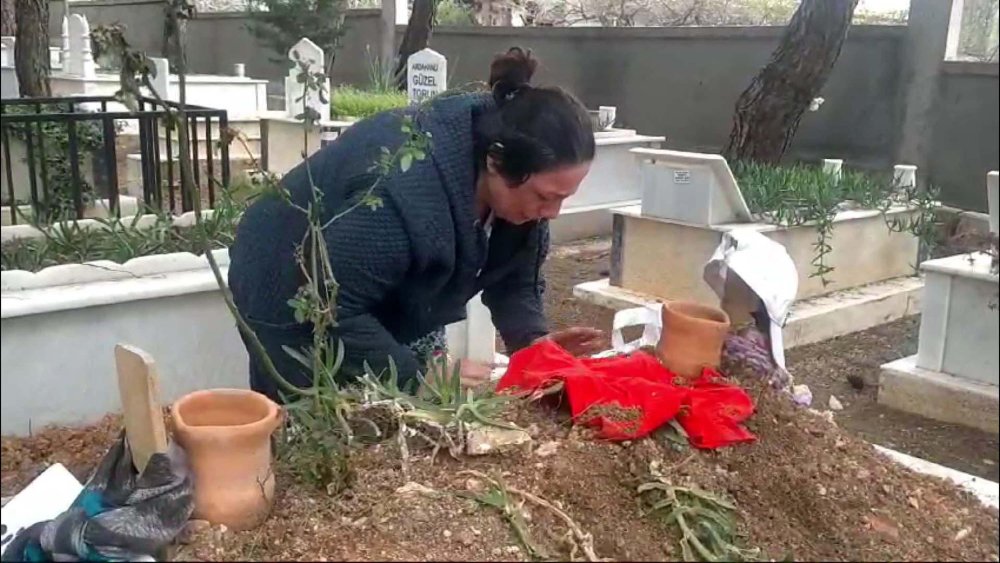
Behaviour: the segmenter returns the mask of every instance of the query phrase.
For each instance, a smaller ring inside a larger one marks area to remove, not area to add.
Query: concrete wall
[[[288,66],[282,62],[272,60],[278,55],[257,42],[246,27],[249,20],[243,13],[201,13],[189,22],[187,47],[191,72],[210,74],[231,74],[233,63],[246,63],[246,72],[249,77],[277,80],[286,75]],[[70,13],[80,13],[86,16],[92,27],[118,22],[125,25],[127,38],[133,47],[154,56],[162,55],[163,39],[163,0],[93,0],[84,2],[71,2]],[[376,10],[354,10],[347,17],[348,32],[338,56],[338,61],[351,61],[339,65],[338,81],[364,83],[368,76],[365,46],[370,43],[373,57],[377,56],[380,12]],[[52,44],[58,44],[61,33],[62,9],[52,9],[49,28]]]
[[[965,209],[985,211],[987,206],[986,177],[988,172],[1000,169],[1000,79],[997,64],[947,62],[943,65],[937,101],[934,107],[930,154],[928,164],[928,178],[931,183],[942,186],[944,203]]]
[[[851,167],[886,169],[897,161],[920,165],[922,177],[942,187],[945,203],[985,211],[982,184],[986,169],[997,169],[997,63],[943,63],[952,0],[912,0],[909,26],[857,26],[852,28],[837,66],[821,95],[827,101],[818,112],[805,114],[789,157],[815,161],[824,157],[844,158]],[[642,134],[667,136],[666,148],[716,152],[726,143],[736,99],[771,54],[783,30],[779,28],[476,28],[436,28],[430,45],[448,57],[451,86],[485,80],[491,56],[515,44],[533,49],[543,63],[537,82],[560,85],[578,95],[588,106],[617,105],[620,126],[636,129]],[[200,14],[190,24],[188,47],[193,72],[229,74],[233,63],[245,62],[249,76],[276,81],[286,74],[285,66],[271,62],[272,52],[256,43],[245,27],[248,18],[241,14]],[[93,25],[121,20],[135,46],[159,55],[162,41],[162,0],[90,0],[71,4],[71,10],[86,14]],[[383,38],[378,10],[357,10],[348,17],[349,27],[331,77],[333,83],[368,83],[368,45],[374,58]],[[61,12],[54,9],[51,27],[57,42]]]
[[[91,30],[100,25],[120,23],[126,27],[126,37],[133,48],[144,51],[151,56],[160,56],[162,48],[163,26],[163,0],[103,0],[102,1],[72,2],[68,5],[70,13],[79,13],[87,17]],[[50,45],[59,46],[60,42],[64,3],[52,3],[50,10],[49,30],[50,38]]]
[[[776,47],[782,28],[658,28],[634,29],[564,28],[457,28],[436,30],[431,45],[449,58],[450,85],[485,79],[492,55],[516,44],[533,50],[543,62],[536,82],[566,87],[590,107],[618,105],[619,125],[652,135],[666,135],[666,147],[716,151],[727,141],[735,101]],[[894,104],[897,91],[898,43],[904,29],[900,27],[865,27],[852,30],[842,56],[823,94],[827,101],[819,113],[805,115],[793,149],[801,156],[821,158],[824,154],[888,164],[897,117]]]

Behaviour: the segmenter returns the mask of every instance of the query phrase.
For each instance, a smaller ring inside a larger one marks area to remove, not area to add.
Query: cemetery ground
[[[997,511],[942,481],[912,473],[872,450],[869,441],[994,480],[997,476],[997,437],[889,411],[874,404],[879,364],[915,351],[918,319],[909,318],[868,331],[790,351],[789,367],[797,381],[813,388],[815,409],[824,410],[832,392],[846,407],[829,419],[804,410],[735,373],[757,402],[757,412],[747,425],[759,442],[705,453],[682,446],[668,432],[631,443],[602,442],[574,427],[558,403],[515,404],[503,418],[529,430],[531,442],[491,455],[454,459],[442,452],[432,465],[426,452],[411,452],[405,477],[395,440],[362,450],[351,459],[355,482],[338,496],[294,480],[278,465],[279,490],[272,515],[259,530],[237,533],[192,524],[173,554],[176,559],[215,560],[337,559],[356,560],[527,560],[594,556],[619,560],[683,560],[679,529],[649,508],[653,499],[637,493],[637,487],[662,473],[675,485],[707,491],[733,501],[736,511],[719,509],[724,518],[735,516],[739,549],[759,549],[764,560],[997,560],[998,530]],[[117,435],[121,420],[113,416],[93,427],[46,429],[27,439],[2,439],[2,496],[13,495],[50,463],[62,462],[82,481]],[[572,299],[572,287],[579,282],[606,275],[610,242],[604,238],[553,247],[547,266],[547,309],[554,329],[579,324],[610,330],[612,312]],[[857,375],[866,383],[859,391],[848,380]]]
[[[862,332],[790,350],[788,354],[789,369],[797,383],[808,384],[814,395],[813,408],[826,409],[832,394],[843,403],[844,410],[836,413],[837,425],[871,442],[994,481],[1000,480],[1000,444],[997,436],[959,425],[943,423],[877,405],[878,376],[884,363],[916,353],[920,316],[916,315]],[[613,313],[607,309],[582,302],[572,296],[572,288],[580,282],[608,277],[610,239],[594,239],[554,249],[547,263],[548,294],[546,303],[548,315],[556,329],[574,326],[594,326],[610,332]],[[971,250],[958,237],[948,237],[936,254],[949,255]]]

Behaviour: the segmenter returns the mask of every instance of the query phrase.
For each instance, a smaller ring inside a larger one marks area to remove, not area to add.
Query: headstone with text
[[[418,104],[445,91],[447,87],[447,58],[428,47],[409,56],[407,70],[407,85],[408,97],[410,104]]]

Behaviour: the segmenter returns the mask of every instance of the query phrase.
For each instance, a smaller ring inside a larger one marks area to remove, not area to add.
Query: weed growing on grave
[[[50,225],[33,216],[22,215],[24,223],[32,226],[42,234],[38,237],[14,239],[0,245],[0,267],[3,271],[20,270],[35,272],[54,265],[107,261],[121,264],[138,257],[179,252],[187,252],[198,255],[203,254],[207,248],[214,249],[227,248],[233,241],[235,230],[245,204],[232,198],[230,190],[221,190],[214,209],[199,222],[189,226],[178,226],[173,216],[159,209],[148,208],[143,212],[130,217],[95,218],[91,227],[85,227],[72,220]]]
[[[477,392],[471,389],[462,389],[459,363],[450,366],[446,356],[441,355],[430,361],[426,375],[417,375],[418,390],[404,389],[399,386],[395,365],[390,364],[389,377],[381,377],[367,367],[362,380],[362,411],[372,408],[389,410],[392,414],[391,418],[398,431],[397,435],[405,470],[410,447],[430,448],[432,461],[441,449],[445,449],[455,458],[465,451],[469,431],[478,426],[490,426],[519,430],[516,426],[507,424],[497,418],[510,401],[511,397],[484,391]]]
[[[528,554],[534,559],[552,559],[552,555],[546,553],[531,537],[522,508],[526,504],[533,505],[552,514],[566,526],[562,542],[569,547],[569,553],[564,555],[566,561],[575,561],[584,560],[589,562],[606,561],[595,554],[593,535],[582,528],[579,524],[557,505],[535,494],[506,485],[500,477],[493,477],[481,472],[472,470],[460,472],[483,481],[486,487],[482,492],[460,492],[458,495],[499,511],[512,528]]]
[[[684,561],[754,561],[760,557],[760,550],[741,547],[742,540],[738,532],[737,509],[735,505],[717,495],[696,488],[675,485],[654,466],[651,468],[652,480],[639,486],[637,490],[647,507],[649,515],[662,518],[665,523],[676,528],[681,533],[678,543]]]
[[[878,210],[885,219],[888,232],[913,234],[922,242],[921,255],[914,267],[931,253],[936,242],[937,228],[936,212],[938,190],[932,187],[921,189],[914,186],[902,186],[890,179],[879,178],[858,172],[846,171],[838,181],[831,175],[817,168],[803,166],[779,167],[749,162],[736,162],[733,171],[752,214],[760,220],[785,227],[814,226],[817,232],[811,276],[820,278],[826,286],[832,282],[831,275],[835,269],[827,262],[832,249],[830,242],[837,214],[852,209]],[[908,217],[890,216],[889,211],[901,206],[913,211]]]

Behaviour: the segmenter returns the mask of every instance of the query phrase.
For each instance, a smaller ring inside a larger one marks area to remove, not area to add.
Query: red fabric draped
[[[498,384],[498,391],[526,394],[550,387],[557,382],[563,382],[573,417],[577,422],[596,428],[601,437],[612,440],[629,440],[643,437],[670,421],[676,418],[687,433],[692,446],[704,449],[713,449],[757,439],[741,425],[755,412],[753,402],[741,388],[725,383],[718,372],[707,369],[694,381],[684,385],[654,357],[644,353],[601,359],[576,359],[552,341],[544,340],[516,353],[512,358],[507,372]]]

